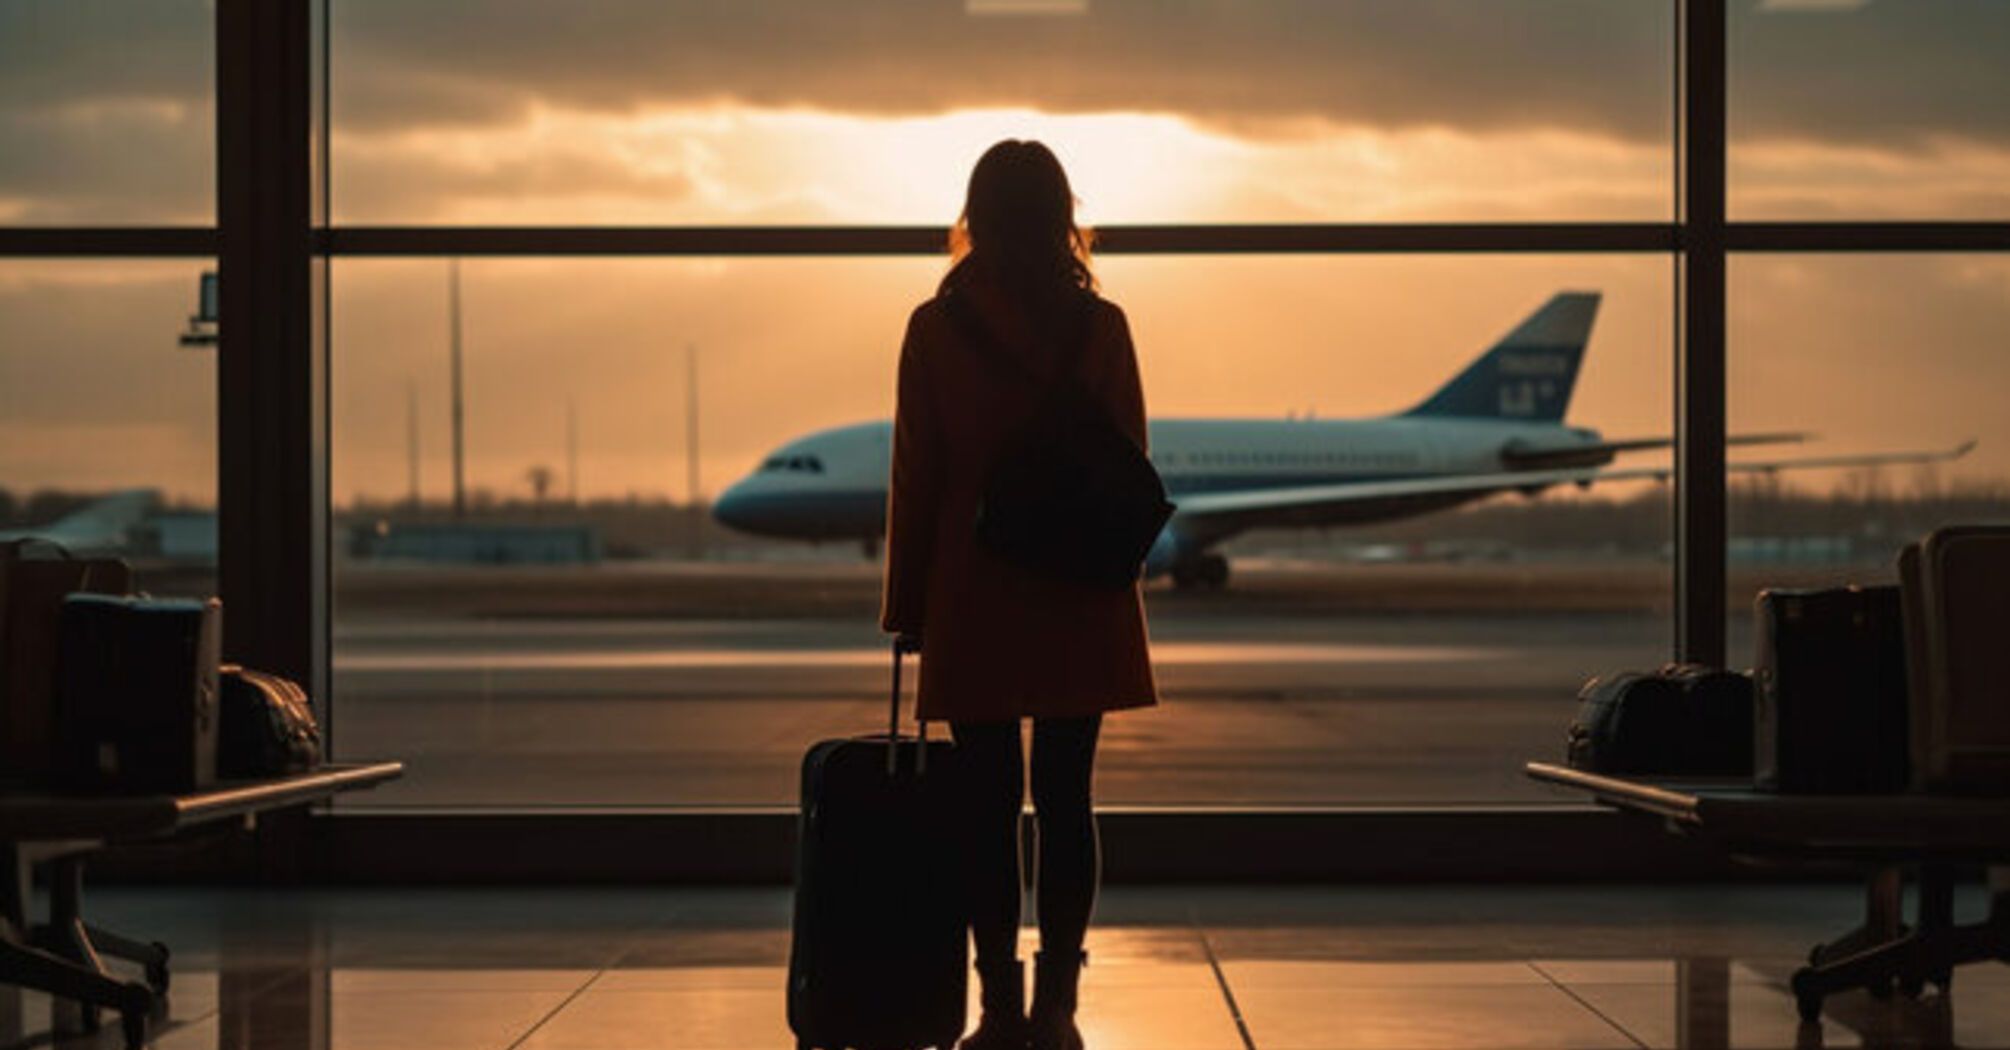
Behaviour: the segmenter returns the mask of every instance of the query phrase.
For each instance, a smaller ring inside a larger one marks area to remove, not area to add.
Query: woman
[[[978,543],[973,527],[987,471],[1011,436],[1042,404],[1045,383],[1083,383],[1142,449],[1148,438],[1137,362],[1123,311],[1096,295],[1085,231],[1075,225],[1070,185],[1056,157],[1038,142],[1006,140],[986,150],[970,176],[965,208],[950,238],[953,263],[935,297],[912,312],[901,353],[888,515],[889,535],[882,627],[924,643],[919,690],[919,716],[949,722],[965,776],[969,908],[982,994],[982,1019],[964,1050],[1078,1050],[1083,1043],[1074,1023],[1077,984],[1098,878],[1098,843],[1089,794],[1102,713],[1156,703],[1139,588],[1096,587],[1027,571],[1002,561]],[[1020,722],[1032,718],[1031,778],[1037,829],[1037,904],[1040,938],[1030,1015],[1025,1007],[1023,962],[1016,956],[1021,902],[1019,826],[1025,786]]]

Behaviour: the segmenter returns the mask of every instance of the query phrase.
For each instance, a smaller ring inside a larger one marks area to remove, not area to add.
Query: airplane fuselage
[[[1151,455],[1177,509],[1144,561],[1147,575],[1171,571],[1176,581],[1218,585],[1227,578],[1227,562],[1207,549],[1233,535],[1256,527],[1300,527],[1381,521],[1432,512],[1514,489],[1535,491],[1612,461],[1614,446],[1602,444],[1597,432],[1562,423],[1600,298],[1596,292],[1559,292],[1428,398],[1400,414],[1356,420],[1270,419],[1164,419],[1149,424]],[[804,540],[854,539],[871,546],[883,532],[892,424],[882,421],[825,430],[794,441],[769,456],[759,469],[723,493],[712,509],[718,520],[743,531]],[[1579,473],[1536,470],[1567,465]]]
[[[1166,419],[1150,423],[1151,455],[1175,505],[1187,495],[1500,472],[1505,449],[1565,449],[1599,442],[1597,431],[1544,422],[1396,417],[1359,420]],[[834,428],[807,435],[773,452],[758,469],[720,495],[713,512],[722,522],[752,533],[804,540],[871,540],[883,534],[891,449],[891,423],[878,421]],[[1411,516],[1471,501],[1479,496],[1460,494],[1434,498],[1318,509],[1285,516],[1281,525],[1350,524]],[[1168,528],[1185,545],[1218,542],[1227,533],[1197,534],[1177,513]]]

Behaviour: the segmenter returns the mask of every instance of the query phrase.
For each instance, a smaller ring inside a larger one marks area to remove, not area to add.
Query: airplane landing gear
[[[1224,588],[1229,578],[1229,563],[1225,557],[1217,554],[1207,554],[1178,564],[1173,567],[1171,573],[1176,588],[1183,590],[1203,589],[1218,590]]]

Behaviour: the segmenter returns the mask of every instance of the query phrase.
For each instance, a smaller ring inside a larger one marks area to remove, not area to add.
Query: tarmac
[[[362,800],[370,806],[775,806],[795,803],[799,757],[817,739],[882,731],[887,721],[888,653],[873,620],[874,568],[825,565],[572,570],[350,570],[338,577],[335,700],[328,728],[338,757],[404,759],[407,778]],[[1147,592],[1163,705],[1106,720],[1096,791],[1103,806],[1264,806],[1544,804],[1563,800],[1521,776],[1524,761],[1560,757],[1577,690],[1589,675],[1662,663],[1670,650],[1664,566],[1382,566],[1244,565],[1227,593]],[[1738,622],[1732,652],[1750,645]]]

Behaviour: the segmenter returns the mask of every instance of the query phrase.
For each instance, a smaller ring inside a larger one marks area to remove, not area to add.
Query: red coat
[[[889,497],[887,553],[882,628],[924,636],[919,687],[919,716],[932,720],[1004,721],[1024,717],[1068,717],[1150,705],[1157,700],[1140,590],[1099,588],[1034,574],[1002,562],[975,541],[974,522],[988,466],[1006,439],[1035,411],[1040,393],[967,345],[941,301],[932,299],[913,310],[901,351]],[[1136,357],[1123,311],[1114,304],[1098,299],[1076,373],[1102,400],[1115,420],[1143,447],[1147,441],[1146,416]],[[1050,343],[1035,338],[1030,323],[991,287],[974,281],[963,291],[997,339],[1046,375],[1058,374]]]

